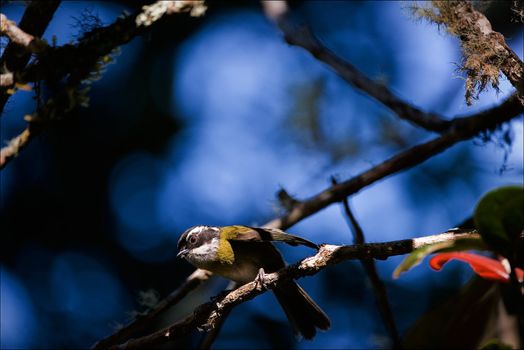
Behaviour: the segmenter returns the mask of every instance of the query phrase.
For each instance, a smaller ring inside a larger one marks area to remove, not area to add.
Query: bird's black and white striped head
[[[177,245],[179,251],[176,257],[182,257],[184,258],[197,267],[202,267],[206,264],[216,259],[217,253],[219,246],[220,232],[220,228],[211,226],[194,226],[185,231],[180,238]]]

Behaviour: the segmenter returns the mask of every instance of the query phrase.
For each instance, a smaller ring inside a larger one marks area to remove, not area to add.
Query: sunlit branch
[[[0,13],[0,35],[6,36],[14,43],[23,47],[32,53],[32,49],[30,45],[33,41],[35,37],[25,32],[15,25],[17,24],[10,20],[2,13]]]
[[[386,290],[385,285],[381,279],[376,268],[375,260],[367,258],[368,259],[359,259],[370,281],[373,288],[379,311],[385,326],[390,336],[393,345],[395,349],[400,349],[401,345],[393,313],[392,313]],[[352,230],[354,239],[353,244],[365,244],[365,236],[362,228],[351,211],[348,198],[346,197],[342,202],[344,212],[347,217]],[[336,186],[337,182],[336,179],[332,177],[332,184]]]
[[[319,39],[315,36],[307,25],[299,23],[297,19],[292,18],[286,2],[284,1],[261,1],[267,17],[274,21],[284,34],[284,38],[289,44],[301,47],[307,50],[317,59],[323,62],[329,66],[340,76],[350,84],[378,101],[395,113],[400,118],[409,121],[415,125],[431,131],[442,132],[446,130],[451,126],[450,121],[444,119],[436,114],[424,112],[398,97],[385,86],[372,80],[366,76],[350,63],[339,57],[322,44]]]
[[[35,128],[30,124],[18,135],[14,138],[9,141],[8,144],[0,149],[0,170],[11,160],[18,155],[21,150],[24,149],[33,138],[40,133],[40,128]]]
[[[18,26],[20,30],[34,37],[41,37],[47,27],[60,3],[60,1],[53,1],[30,1]],[[31,56],[31,52],[11,41],[5,49],[0,59],[0,69],[6,69],[5,74],[11,74],[11,83],[7,85],[2,84],[3,89],[0,90],[0,117],[6,103],[10,96],[8,92],[5,88],[15,83],[13,72],[18,72],[24,68],[28,62]],[[9,82],[4,80],[6,84]]]
[[[480,237],[475,233],[464,233],[456,234],[452,232],[447,232],[441,234],[411,239],[388,242],[341,246],[331,245],[322,245],[316,255],[306,258],[295,264],[286,267],[276,272],[263,275],[265,288],[261,288],[260,283],[255,281],[248,283],[229,293],[214,300],[197,307],[193,313],[184,319],[170,326],[149,335],[139,338],[130,340],[125,343],[109,348],[116,350],[149,349],[185,335],[197,328],[213,328],[223,315],[237,305],[252,299],[268,290],[272,289],[280,282],[291,279],[314,275],[329,266],[337,264],[350,259],[386,259],[391,256],[407,254],[424,245],[467,238]]]

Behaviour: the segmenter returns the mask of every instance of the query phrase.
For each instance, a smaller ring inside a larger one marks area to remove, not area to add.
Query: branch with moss
[[[11,41],[5,49],[0,59],[0,70],[2,70],[2,74],[0,94],[0,113],[2,112],[5,105],[10,96],[6,88],[14,85],[15,81],[14,75],[25,67],[31,56],[31,52],[23,47]],[[61,1],[49,1],[30,1],[17,28],[28,35],[38,38],[42,36],[58,7]]]
[[[259,281],[253,281],[211,301],[197,307],[193,313],[177,323],[151,334],[140,338],[130,340],[125,343],[113,346],[108,349],[131,350],[153,348],[185,335],[197,328],[213,329],[222,316],[236,306],[272,289],[279,283],[291,279],[295,279],[316,274],[327,267],[352,259],[379,259],[384,260],[392,256],[407,254],[418,248],[431,244],[453,241],[468,238],[479,238],[477,233],[459,233],[447,232],[441,234],[411,239],[388,242],[340,246],[323,244],[315,255],[304,259],[297,263],[286,267],[274,273],[263,274],[264,288]]]
[[[472,104],[472,99],[477,99],[479,94],[490,85],[498,91],[500,71],[504,74],[518,92],[521,103],[524,107],[524,64],[515,53],[507,44],[503,35],[493,30],[490,22],[482,13],[474,9],[473,4],[468,1],[432,1],[432,7],[414,7],[414,13],[439,25],[445,25],[448,32],[460,38],[463,57],[462,69],[466,74],[466,90],[465,97],[468,104]]]
[[[15,81],[23,84],[42,80],[57,81],[79,66],[83,66],[87,62],[101,58],[112,53],[114,49],[128,42],[156,26],[169,16],[179,13],[188,12],[193,16],[199,16],[203,14],[206,8],[202,1],[158,1],[150,5],[143,6],[142,10],[133,15],[118,18],[114,23],[105,27],[95,28],[83,36],[76,44],[68,44],[57,47],[49,47],[38,55],[38,59],[17,76]]]
[[[110,60],[109,56],[114,49],[128,42],[136,36],[154,27],[163,17],[181,12],[189,12],[193,15],[200,15],[206,10],[203,1],[160,1],[151,5],[145,6],[137,15],[118,19],[112,24],[103,28],[97,28],[88,33],[75,45],[69,44],[58,47],[47,46],[39,53],[38,60],[23,71],[13,77],[2,77],[3,81],[9,81],[13,83],[23,83],[31,81],[58,81],[67,75],[70,82],[67,88],[57,93],[55,97],[26,119],[28,125],[24,131],[9,141],[7,145],[0,150],[0,170],[4,167],[22,151],[50,122],[62,118],[76,106],[85,104],[86,97],[76,101],[72,92],[80,86],[84,80],[89,80],[95,75],[100,73],[102,65]],[[70,80],[77,80],[73,85]]]

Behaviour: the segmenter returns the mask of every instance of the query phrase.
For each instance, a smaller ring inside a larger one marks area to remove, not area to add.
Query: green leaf
[[[448,247],[438,250],[439,253],[444,252],[464,251],[471,250],[475,250],[484,251],[489,249],[485,243],[481,238],[464,238],[454,241],[452,246]]]
[[[480,200],[475,211],[474,218],[476,227],[483,239],[491,248],[507,257],[511,256],[517,240],[524,228],[524,189],[520,186],[506,186],[494,190],[488,193]]]
[[[398,278],[400,274],[409,270],[420,263],[427,255],[437,252],[446,252],[470,250],[485,250],[487,247],[481,239],[477,238],[464,238],[453,241],[441,242],[421,247],[415,250],[406,257],[393,273],[393,278]]]
[[[451,247],[453,244],[453,240],[448,242],[442,242],[434,244],[421,247],[416,249],[407,256],[405,258],[402,263],[397,266],[393,273],[393,278],[398,278],[401,273],[409,270],[420,263],[426,256],[438,250]]]

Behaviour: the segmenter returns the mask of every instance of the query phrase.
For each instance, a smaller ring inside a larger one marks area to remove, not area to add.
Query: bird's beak
[[[177,255],[177,258],[184,258],[187,254],[189,250],[187,249],[183,249],[179,251]]]

